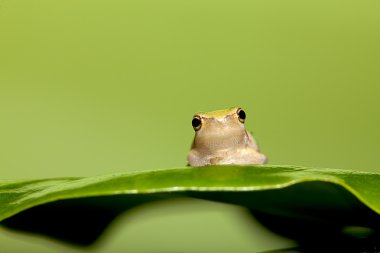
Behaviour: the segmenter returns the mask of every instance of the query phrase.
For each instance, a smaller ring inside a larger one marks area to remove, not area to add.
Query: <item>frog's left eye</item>
[[[245,111],[240,108],[237,110],[237,112],[238,118],[241,123],[244,123],[246,118],[246,115]]]
[[[192,120],[192,125],[195,131],[197,131],[201,128],[202,124],[202,121],[200,117],[201,116],[195,115]]]

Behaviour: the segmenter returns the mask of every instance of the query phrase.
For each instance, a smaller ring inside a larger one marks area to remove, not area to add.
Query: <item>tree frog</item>
[[[195,132],[195,136],[190,150],[187,157],[189,166],[201,166],[223,164],[232,164],[245,165],[264,164],[267,160],[266,156],[259,151],[258,146],[250,133],[245,128],[246,114],[244,110],[238,107],[233,107],[228,109],[209,112],[201,112],[193,116],[192,125]]]

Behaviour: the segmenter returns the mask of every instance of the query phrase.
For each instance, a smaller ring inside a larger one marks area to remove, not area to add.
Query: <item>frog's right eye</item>
[[[238,118],[241,123],[244,123],[246,118],[246,114],[240,107],[237,111]]]
[[[201,128],[202,124],[202,121],[200,117],[201,116],[195,115],[192,120],[192,125],[195,131],[197,131]]]

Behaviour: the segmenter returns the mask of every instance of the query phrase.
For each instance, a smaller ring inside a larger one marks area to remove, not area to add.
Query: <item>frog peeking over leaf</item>
[[[264,164],[267,160],[266,156],[259,151],[258,146],[250,133],[245,128],[246,113],[240,107],[234,107],[228,109],[209,112],[201,112],[195,115],[192,120],[192,125],[195,131],[195,136],[189,153],[187,157],[188,165],[193,166],[201,166],[221,164],[236,164],[245,165]]]

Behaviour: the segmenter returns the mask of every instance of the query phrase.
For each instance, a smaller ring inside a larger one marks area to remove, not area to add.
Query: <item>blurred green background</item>
[[[0,0],[0,177],[5,179],[58,177],[67,176],[89,176],[127,171],[182,167],[193,136],[191,120],[193,113],[239,105],[247,112],[247,128],[252,130],[270,164],[287,164],[352,169],[380,172],[379,154],[380,150],[380,1],[254,1],[120,0],[96,1]],[[238,207],[201,201],[178,201],[167,205],[163,204],[138,209],[120,218],[96,252],[253,252],[292,246],[292,242],[275,236],[252,222],[247,222]],[[9,232],[0,229],[0,252],[80,252],[47,240]]]

